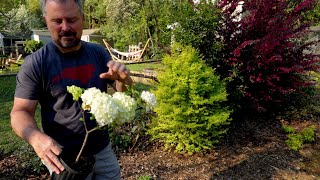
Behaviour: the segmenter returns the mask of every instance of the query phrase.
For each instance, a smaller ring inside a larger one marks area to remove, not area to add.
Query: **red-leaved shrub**
[[[253,108],[259,111],[269,111],[281,107],[287,103],[289,95],[293,92],[297,91],[300,87],[312,85],[306,76],[307,71],[319,70],[319,56],[312,54],[311,46],[319,42],[319,40],[310,40],[309,24],[304,24],[300,21],[302,13],[314,7],[315,0],[304,0],[295,7],[293,11],[288,11],[288,6],[286,0],[219,0],[219,7],[223,9],[224,17],[224,23],[220,35],[223,39],[225,44],[224,63],[218,71],[225,77],[233,77],[228,86],[229,100],[235,104],[239,105],[243,108]],[[241,11],[235,9],[239,4],[244,4]]]

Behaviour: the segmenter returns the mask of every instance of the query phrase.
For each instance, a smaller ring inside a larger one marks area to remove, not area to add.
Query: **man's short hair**
[[[45,6],[47,1],[54,1],[60,3],[64,3],[69,0],[40,0],[40,4],[43,15],[44,16],[46,15]],[[78,6],[80,10],[81,14],[83,14],[83,1],[85,0],[74,0],[74,1]]]

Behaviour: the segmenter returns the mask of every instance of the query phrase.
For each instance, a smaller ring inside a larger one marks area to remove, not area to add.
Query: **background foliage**
[[[211,2],[204,2],[195,6],[190,3],[181,3],[177,9],[176,13],[174,17],[176,21],[175,27],[173,28],[174,40],[180,43],[190,45],[199,51],[199,52],[203,57],[207,64],[214,68],[218,66],[220,63],[223,48],[222,39],[217,36],[219,30],[221,26],[222,17],[221,10],[216,7],[215,3]]]
[[[25,42],[25,46],[24,49],[26,53],[32,53],[39,49],[43,46],[43,44],[40,40],[39,42],[34,40],[28,40]]]

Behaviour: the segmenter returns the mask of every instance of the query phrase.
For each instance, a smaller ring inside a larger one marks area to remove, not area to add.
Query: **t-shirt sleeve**
[[[31,100],[38,100],[41,88],[40,83],[41,85],[40,68],[39,63],[35,57],[34,55],[30,55],[25,58],[24,62],[19,71],[19,72],[16,77],[16,84],[15,97]]]

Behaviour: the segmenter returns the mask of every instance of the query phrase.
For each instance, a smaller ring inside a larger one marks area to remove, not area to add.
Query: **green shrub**
[[[25,45],[24,49],[26,53],[32,53],[39,49],[43,46],[43,44],[40,40],[39,42],[34,40],[27,40],[25,44]]]
[[[314,142],[315,140],[315,128],[316,127],[313,126],[309,127],[305,129],[301,132],[302,136],[303,136],[304,142],[309,143]]]
[[[304,129],[300,132],[297,132],[293,127],[289,126],[283,126],[284,131],[287,133],[288,133],[288,138],[285,142],[289,148],[295,151],[302,149],[305,143],[310,143],[315,141],[315,128],[314,126],[308,127]]]
[[[295,133],[295,129],[293,127],[284,125],[283,127],[282,127],[284,131],[288,134],[290,134]]]
[[[285,141],[288,147],[293,150],[296,151],[297,151],[303,148],[303,136],[300,134],[289,134],[288,137],[289,138]]]
[[[152,177],[148,175],[145,175],[138,177],[138,180],[152,180]]]
[[[220,104],[226,101],[226,90],[225,83],[220,81],[218,76],[214,75],[214,69],[208,67],[200,57],[198,52],[190,46],[184,47],[176,43],[172,49],[172,55],[164,57],[163,62],[166,68],[157,75],[159,82],[155,91],[157,101],[157,105],[155,109],[157,116],[153,121],[148,132],[153,138],[164,142],[166,148],[173,147],[178,152],[184,153],[185,152],[191,153],[212,148],[215,143],[219,142],[219,138],[228,131],[225,126],[229,124],[229,119],[230,111]]]

